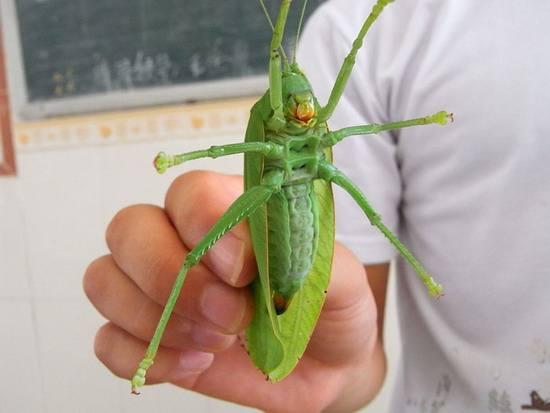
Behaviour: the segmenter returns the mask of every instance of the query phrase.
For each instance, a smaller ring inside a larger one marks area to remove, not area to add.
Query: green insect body
[[[274,156],[264,156],[262,168],[265,173],[281,173],[283,178],[280,191],[275,192],[268,201],[266,207],[267,212],[269,280],[277,313],[281,313],[285,311],[291,298],[302,285],[311,268],[316,251],[319,226],[316,197],[313,184],[313,180],[318,178],[318,162],[326,158],[321,143],[322,137],[328,132],[326,123],[317,124],[313,118],[305,122],[298,122],[278,131],[273,131],[266,127],[263,141],[275,144],[278,149]],[[283,73],[283,88],[286,97],[300,93],[305,99],[303,105],[308,106],[303,112],[312,114],[320,108],[313,98],[310,87],[302,73],[284,72]],[[258,169],[257,159],[249,160],[250,155],[245,155],[245,176],[251,168]],[[269,97],[267,93],[256,109],[261,113],[263,108],[267,109],[263,115],[268,117],[271,111],[266,103]],[[247,133],[246,142],[263,134]],[[259,183],[247,181],[244,186],[253,186]],[[298,71],[297,66],[289,70]]]
[[[291,298],[302,285],[305,278],[311,268],[315,251],[318,226],[315,208],[315,196],[311,182],[284,186],[281,191],[273,195],[267,203],[268,240],[270,285],[274,293],[274,303],[279,314],[285,311]]]
[[[221,237],[243,219],[248,219],[259,274],[252,286],[255,303],[255,314],[246,334],[248,351],[254,364],[273,382],[281,380],[293,370],[306,348],[322,308],[330,277],[334,242],[334,216],[331,183],[340,186],[350,194],[366,214],[371,223],[380,230],[414,268],[432,296],[441,296],[442,289],[408,250],[388,229],[357,187],[332,164],[331,147],[348,136],[370,134],[405,127],[435,123],[444,124],[453,119],[449,113],[442,111],[433,115],[404,121],[354,126],[330,132],[327,123],[342,94],[367,31],[390,0],[378,0],[364,24],[341,68],[326,106],[319,104],[305,75],[295,62],[282,61],[281,56],[285,57],[281,44],[291,0],[282,0],[278,17],[274,26],[270,50],[269,77],[270,88],[252,108],[244,143],[230,144],[177,155],[158,154],[154,164],[159,172],[189,160],[206,157],[214,158],[241,153],[245,156],[245,192],[235,201],[201,241],[188,254],[176,280],[150,345],[132,380],[132,392],[144,384],[147,369],[152,365],[163,333],[188,272]]]

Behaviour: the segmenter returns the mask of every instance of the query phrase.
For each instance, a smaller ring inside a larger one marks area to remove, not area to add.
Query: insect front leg
[[[437,124],[443,125],[453,121],[453,114],[445,111],[441,111],[439,112],[425,117],[395,122],[391,122],[384,124],[372,124],[348,127],[327,133],[323,138],[323,146],[328,147],[332,146],[349,136],[355,135],[376,134],[384,131],[388,131],[407,127],[431,124],[437,123]]]
[[[273,114],[268,122],[269,128],[275,131],[281,129],[286,123],[283,108],[282,85],[281,54],[281,47],[284,30],[289,10],[291,4],[291,0],[282,0],[278,17],[273,32],[270,48],[269,77],[269,85],[270,103]]]
[[[375,211],[361,191],[355,184],[333,165],[321,160],[319,164],[319,177],[327,181],[335,184],[341,187],[348,192],[366,214],[371,224],[376,226],[410,264],[415,270],[428,289],[430,295],[436,297],[442,296],[443,291],[442,286],[433,279],[422,265],[413,255],[386,226],[382,223],[380,215]]]
[[[280,188],[282,177],[272,176],[264,184],[253,187],[240,196],[214,225],[201,241],[188,253],[182,266],[176,278],[162,315],[144,357],[140,363],[131,381],[132,393],[139,394],[137,389],[145,384],[145,378],[147,370],[153,363],[163,334],[176,303],[188,272],[221,237],[268,200],[273,193]]]
[[[159,173],[163,173],[169,168],[180,164],[184,162],[196,159],[209,157],[214,158],[242,153],[260,153],[269,158],[276,158],[282,156],[282,147],[269,142],[247,142],[218,146],[212,146],[208,149],[195,151],[174,155],[170,155],[163,152],[159,153],[154,160],[154,166]]]
[[[320,111],[319,116],[319,122],[324,122],[330,118],[338,103],[343,93],[350,75],[355,64],[357,54],[362,45],[367,32],[386,6],[394,0],[378,0],[373,7],[371,12],[363,24],[357,37],[353,43],[352,49],[346,57],[339,72],[327,103]]]

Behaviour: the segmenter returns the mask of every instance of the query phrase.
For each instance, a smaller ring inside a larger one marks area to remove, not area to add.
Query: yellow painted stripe
[[[250,108],[257,98],[248,98],[214,101],[202,103],[164,106],[142,109],[53,118],[37,121],[14,123],[14,132],[17,148],[22,151],[46,149],[50,148],[128,142],[142,142],[162,139],[193,138],[239,133],[243,133],[247,123]]]

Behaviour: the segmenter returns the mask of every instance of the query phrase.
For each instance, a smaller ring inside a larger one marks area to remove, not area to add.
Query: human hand
[[[252,363],[235,338],[251,320],[253,312],[252,298],[246,286],[252,281],[256,270],[252,247],[246,223],[241,223],[219,240],[199,264],[190,271],[180,297],[162,339],[155,363],[148,371],[147,383],[168,382],[215,397],[273,412],[299,412],[342,411],[357,408],[374,396],[382,381],[385,366],[383,352],[378,339],[376,306],[363,267],[347,249],[336,242],[332,277],[325,305],[306,352],[293,373],[280,383],[270,383]],[[132,376],[153,334],[174,279],[188,251],[196,245],[242,190],[242,178],[205,172],[190,172],[176,179],[167,193],[164,209],[150,205],[137,205],[126,208],[119,212],[108,227],[106,238],[111,254],[99,258],[90,264],[84,278],[84,290],[93,304],[109,321],[98,331],[95,342],[95,351],[99,359],[117,376],[128,378]]]

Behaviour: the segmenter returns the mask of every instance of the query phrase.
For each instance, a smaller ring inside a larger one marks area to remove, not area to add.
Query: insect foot
[[[167,169],[173,166],[174,166],[174,161],[173,156],[167,155],[167,154],[163,152],[159,152],[157,156],[155,157],[154,162],[154,166],[158,173],[162,173],[166,172]]]
[[[145,380],[146,371],[153,363],[153,359],[149,358],[145,358],[140,362],[136,371],[131,381],[131,393],[137,395],[141,394],[137,389],[145,384],[146,378]]]
[[[427,117],[427,123],[436,123],[442,125],[446,125],[446,124],[454,122],[454,120],[453,113],[450,113],[445,111],[441,111]]]
[[[443,287],[440,283],[436,283],[431,276],[428,285],[428,291],[430,296],[438,299],[444,296]]]

